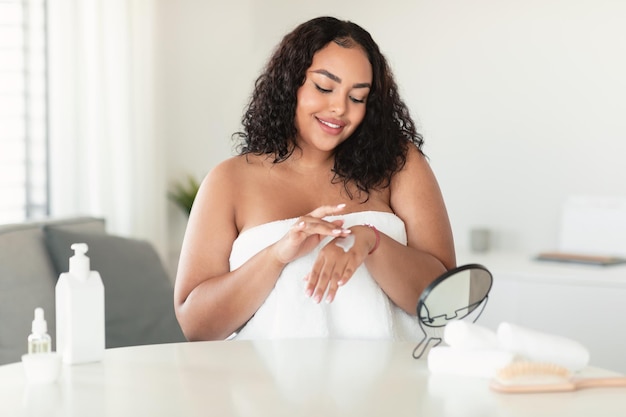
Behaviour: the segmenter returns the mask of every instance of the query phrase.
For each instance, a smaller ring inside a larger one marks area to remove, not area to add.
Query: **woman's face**
[[[298,89],[295,125],[298,132],[296,140],[299,146],[303,148],[308,145],[324,151],[331,151],[350,136],[360,124],[365,116],[367,97],[370,91],[372,82],[372,68],[366,55],[360,46],[346,48],[331,42],[313,56],[311,67],[307,69],[305,83]]]

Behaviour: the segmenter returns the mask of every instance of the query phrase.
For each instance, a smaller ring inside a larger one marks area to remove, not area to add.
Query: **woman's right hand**
[[[335,215],[341,212],[345,208],[345,204],[340,204],[336,206],[322,206],[299,218],[284,237],[274,244],[273,250],[277,260],[282,263],[286,264],[308,253],[316,247],[325,236],[340,237],[344,237],[350,234],[351,230],[343,228],[343,220],[326,221],[323,218],[330,215]]]

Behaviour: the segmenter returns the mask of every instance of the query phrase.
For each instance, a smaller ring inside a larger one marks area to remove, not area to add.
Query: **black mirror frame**
[[[487,290],[484,297],[479,301],[462,308],[454,311],[459,311],[467,308],[469,312],[460,318],[461,319],[466,317],[482,304],[482,307],[478,314],[473,321],[474,322],[480,317],[488,301],[489,294],[493,285],[493,275],[486,267],[480,264],[472,263],[474,264],[467,264],[448,270],[428,285],[421,294],[416,308],[416,312],[420,327],[424,333],[424,338],[418,344],[413,351],[413,357],[418,360],[425,352],[431,340],[436,342],[432,347],[439,345],[443,339],[439,337],[429,337],[423,326],[435,328],[440,327],[445,327],[445,325],[430,326],[424,322],[420,316],[420,311],[422,307],[427,308],[424,304],[426,300],[434,288],[450,277],[466,270],[477,269],[485,271],[491,279]]]

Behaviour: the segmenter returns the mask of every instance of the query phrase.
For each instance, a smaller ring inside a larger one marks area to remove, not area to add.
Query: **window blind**
[[[49,214],[48,193],[47,84],[46,0],[0,0],[0,224],[44,217]]]

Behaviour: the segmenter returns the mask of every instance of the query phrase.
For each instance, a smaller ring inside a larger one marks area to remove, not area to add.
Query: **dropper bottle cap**
[[[87,280],[90,270],[90,259],[84,254],[88,251],[88,247],[86,243],[75,243],[70,246],[75,252],[74,256],[70,257],[69,264],[69,273],[77,278],[81,280]]]
[[[34,319],[32,322],[32,333],[38,336],[43,335],[47,333],[47,323],[44,317],[44,311],[41,307],[37,307],[34,312]]]

